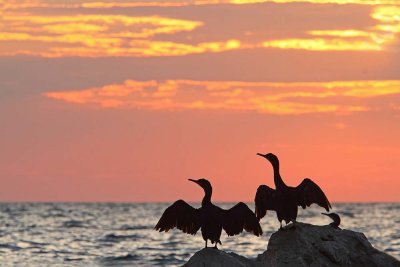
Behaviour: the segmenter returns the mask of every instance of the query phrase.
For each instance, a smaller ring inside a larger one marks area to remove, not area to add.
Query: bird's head
[[[205,190],[211,189],[212,188],[210,182],[207,180],[203,178],[196,180],[192,179],[188,179],[188,180],[193,182],[197,184],[203,188]]]
[[[272,164],[274,165],[275,164],[279,164],[279,162],[278,158],[275,154],[269,153],[265,154],[257,153],[257,155],[265,158]]]

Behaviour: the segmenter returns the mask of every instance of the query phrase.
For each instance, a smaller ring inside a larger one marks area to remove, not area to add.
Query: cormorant
[[[334,213],[320,213],[329,217],[333,220],[333,222],[329,224],[331,226],[335,228],[338,228],[341,222],[340,216],[338,214]]]
[[[282,220],[285,220],[286,224],[292,221],[294,227],[297,216],[298,206],[300,206],[304,209],[314,203],[315,203],[329,211],[331,206],[327,198],[319,186],[310,179],[306,178],[296,187],[287,186],[283,181],[280,175],[279,168],[279,161],[277,156],[271,153],[265,154],[257,153],[257,155],[264,157],[272,164],[274,173],[274,181],[276,189],[275,190],[265,185],[259,185],[255,198],[255,212],[258,219],[264,218],[267,210],[275,210],[280,224],[280,229],[282,229]]]
[[[257,236],[262,235],[262,230],[258,220],[253,212],[249,209],[247,205],[242,202],[240,202],[230,209],[226,210],[214,205],[211,201],[212,187],[209,181],[205,179],[196,180],[188,179],[200,186],[204,189],[205,195],[199,209],[194,208],[183,200],[179,200],[175,202],[165,210],[159,221],[154,229],[161,232],[163,231],[167,232],[176,227],[185,233],[195,235],[201,227],[202,237],[206,242],[205,247],[207,247],[207,239],[213,243],[217,249],[217,243],[222,244],[220,239],[222,227],[229,236],[237,235],[244,230],[252,233]]]

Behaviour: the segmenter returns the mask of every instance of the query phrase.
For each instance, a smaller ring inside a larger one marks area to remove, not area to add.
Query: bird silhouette
[[[282,179],[280,174],[278,157],[272,153],[264,154],[256,153],[258,155],[267,159],[272,164],[274,173],[274,181],[276,189],[272,189],[266,185],[260,185],[257,190],[255,198],[255,212],[258,219],[263,218],[266,214],[267,210],[272,210],[276,211],[277,217],[280,223],[280,229],[282,229],[282,222],[283,220],[288,224],[291,220],[294,228],[298,211],[298,206],[300,206],[304,209],[314,203],[315,203],[329,211],[331,207],[330,203],[321,188],[310,179],[306,178],[296,187],[287,186]]]
[[[188,234],[195,235],[201,227],[202,236],[205,241],[206,248],[208,239],[217,248],[217,243],[222,244],[220,240],[222,230],[223,228],[229,237],[240,233],[244,230],[258,236],[262,235],[262,230],[258,220],[253,212],[249,209],[247,205],[242,202],[240,202],[233,207],[227,210],[221,208],[215,205],[211,201],[212,191],[212,187],[209,181],[205,179],[201,179],[197,180],[189,179],[203,188],[205,193],[200,208],[196,209],[181,199],[175,202],[165,210],[154,230],[161,232],[167,232],[175,227]]]

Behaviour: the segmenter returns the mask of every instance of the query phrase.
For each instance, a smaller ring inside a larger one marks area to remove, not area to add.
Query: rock
[[[370,266],[400,266],[400,262],[391,256],[372,247],[364,234],[348,230],[343,230],[329,226],[317,226],[309,224],[297,223],[295,230],[278,231],[271,236],[268,246],[267,251],[257,257],[257,261],[262,262],[264,266],[361,266],[365,267]]]
[[[221,250],[216,249],[212,248],[205,248],[195,253],[185,265],[182,266],[187,267],[202,267],[206,266],[221,267],[240,267],[255,266],[255,262],[242,256],[238,255],[234,253],[227,253]]]
[[[288,229],[284,231],[279,231],[273,234],[269,241],[267,250],[263,254],[259,255],[256,260],[248,259],[234,253],[228,253],[218,250],[210,248],[202,250],[194,254],[184,266],[194,267],[199,266],[218,266],[222,267],[251,266],[275,266],[279,267],[296,266],[354,266],[371,267],[375,266],[396,267],[400,267],[400,261],[389,255],[374,248],[369,242],[363,233],[356,232],[348,230],[343,230],[329,226],[318,226],[302,223],[296,223],[296,229]]]

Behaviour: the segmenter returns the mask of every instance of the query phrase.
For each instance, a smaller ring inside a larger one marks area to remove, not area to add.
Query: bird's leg
[[[218,251],[217,243],[216,241],[214,248],[215,249],[217,249]]]
[[[207,240],[205,241],[206,243],[205,244],[205,248],[207,248]]]

